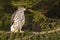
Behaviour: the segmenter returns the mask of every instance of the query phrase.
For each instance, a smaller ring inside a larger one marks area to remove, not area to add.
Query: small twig
[[[21,38],[23,39],[30,38],[34,36],[35,35],[31,35],[28,37]]]

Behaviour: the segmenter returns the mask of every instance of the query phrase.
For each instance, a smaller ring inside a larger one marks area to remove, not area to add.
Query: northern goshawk
[[[27,10],[23,7],[18,7],[17,11],[14,13],[13,14],[11,19],[13,23],[12,22],[11,28],[11,32],[18,32],[18,29],[21,33],[22,26],[23,26],[25,22],[25,18],[24,11]]]

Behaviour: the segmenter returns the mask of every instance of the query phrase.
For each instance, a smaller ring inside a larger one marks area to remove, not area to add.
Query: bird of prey
[[[11,19],[12,23],[11,28],[11,32],[18,32],[18,29],[21,33],[23,31],[21,31],[23,24],[24,26],[25,21],[25,17],[24,12],[26,9],[23,7],[18,7],[17,11],[14,13],[13,14]]]

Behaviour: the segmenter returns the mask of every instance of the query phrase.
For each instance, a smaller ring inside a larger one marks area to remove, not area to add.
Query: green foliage
[[[11,3],[13,5],[17,7],[20,6],[32,7],[34,5],[41,0],[12,0]]]
[[[21,33],[8,33],[4,32],[0,33],[0,40],[60,40],[60,31],[58,32],[56,32],[48,34],[49,33],[45,34],[34,34],[31,32],[29,32],[25,33],[27,32]]]
[[[4,34],[0,33],[0,40],[6,40],[7,36],[5,32],[2,33]]]
[[[11,14],[6,13],[1,11],[0,14],[0,30],[3,29],[7,29],[7,26],[8,28],[10,24]]]
[[[41,28],[41,31],[47,31],[48,30],[56,29],[60,27],[60,19],[55,19],[55,18],[49,18],[45,16],[46,13],[52,9],[55,9],[56,6],[59,9],[58,12],[57,12],[59,16],[60,11],[59,11],[60,9],[59,8],[60,8],[60,1],[59,0],[7,0],[7,1],[6,0],[0,0],[0,30],[7,30],[7,31],[11,28],[9,28],[11,24],[10,23],[11,22],[10,19],[11,19],[11,15],[15,11],[15,9],[17,9],[17,7],[19,7],[19,6],[25,6],[27,8],[27,12],[26,12],[27,14],[24,15],[26,16],[26,22],[24,26],[27,26],[28,25],[28,27],[32,27],[30,25],[32,25],[33,26],[33,24],[35,24],[36,23],[36,26],[38,22],[40,28],[36,28],[36,29],[40,29]],[[60,40],[60,31],[59,32],[51,33],[50,34],[43,34],[43,35],[39,34],[36,35],[31,32],[30,34],[29,32],[25,32],[25,33],[6,33],[6,32],[2,32],[2,33],[0,33],[0,40]],[[53,11],[55,12],[55,10],[51,11],[50,13],[53,13]],[[53,14],[54,16],[55,14]],[[33,35],[32,37],[31,35]],[[35,28],[35,25],[34,28]],[[31,8],[29,9],[29,8]],[[47,12],[46,11],[47,10]],[[28,12],[28,11],[30,11]],[[35,22],[33,23],[33,22]],[[57,15],[56,15],[57,16]],[[57,18],[57,17],[56,17]],[[37,26],[38,27],[38,26]],[[30,29],[31,30],[31,29]],[[31,36],[31,37],[30,36]]]
[[[0,19],[0,28],[2,25],[2,21]]]
[[[55,22],[51,20],[54,20],[45,16],[45,14],[48,12],[44,12],[47,10],[48,11],[52,9],[55,5],[56,5],[60,6],[58,5],[59,1],[60,0],[10,0],[4,1],[6,0],[0,0],[0,29],[5,29],[3,30],[11,29],[9,28],[11,24],[10,25],[11,13],[13,13],[15,11],[15,7],[17,10],[17,7],[22,6],[24,6],[28,9],[26,10],[30,12],[25,12],[28,13],[24,15],[26,15],[26,24],[24,26],[30,25],[31,23],[32,27],[34,23],[31,22],[39,23],[41,30],[45,30],[43,31],[48,30],[54,29],[60,26],[60,20],[57,22],[56,20]],[[50,27],[51,24],[52,27]],[[29,10],[29,8],[30,8],[30,9]],[[52,13],[52,12],[51,11],[51,13]],[[30,13],[30,14],[29,15],[29,13]],[[33,15],[30,15],[31,14]],[[50,22],[51,21],[53,22]]]

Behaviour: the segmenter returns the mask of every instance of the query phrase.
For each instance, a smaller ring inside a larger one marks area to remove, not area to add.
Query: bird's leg
[[[20,31],[21,33],[21,29],[20,27]]]
[[[22,28],[21,26],[20,28],[20,32],[24,32],[21,30]]]

